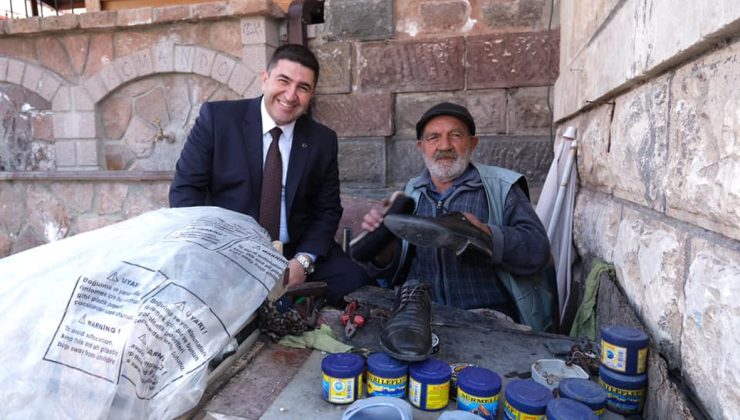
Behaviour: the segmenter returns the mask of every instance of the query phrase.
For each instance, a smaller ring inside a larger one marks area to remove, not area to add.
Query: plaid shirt
[[[549,256],[549,244],[545,231],[525,193],[515,183],[507,196],[504,211],[504,226],[491,226],[493,259],[487,260],[477,255],[464,254],[458,258],[452,251],[445,249],[415,247],[407,278],[420,280],[431,283],[435,302],[464,309],[479,308],[492,308],[518,319],[512,299],[494,271],[496,265],[514,274],[530,274],[542,269]],[[414,187],[422,192],[415,214],[420,216],[431,217],[455,211],[471,213],[484,222],[488,220],[488,202],[480,176],[471,165],[462,176],[455,180],[452,186],[441,195],[436,191],[427,170]]]

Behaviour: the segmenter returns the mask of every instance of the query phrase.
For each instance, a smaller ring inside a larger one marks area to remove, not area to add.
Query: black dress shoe
[[[433,351],[431,325],[431,299],[429,285],[419,281],[409,280],[397,291],[396,300],[393,311],[380,336],[380,344],[386,353],[399,360],[413,362],[428,359]]]
[[[364,231],[350,242],[350,254],[351,258],[358,262],[367,262],[373,259],[391,243],[395,237],[382,223],[377,229],[371,232]],[[396,191],[390,198],[390,205],[383,215],[400,214],[411,214],[415,207],[413,200],[400,191]]]
[[[452,212],[435,218],[401,215],[390,215],[384,218],[384,224],[391,232],[414,245],[422,247],[446,248],[455,252],[458,257],[470,248],[490,258],[493,256],[491,237],[473,224],[461,212]]]

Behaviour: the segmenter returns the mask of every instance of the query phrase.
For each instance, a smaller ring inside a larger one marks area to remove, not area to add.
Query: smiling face
[[[452,181],[462,175],[467,168],[474,150],[478,143],[478,137],[470,135],[467,127],[464,122],[455,117],[443,115],[431,119],[424,128],[422,138],[417,141],[417,147],[422,154],[425,164],[438,191],[442,192],[451,185]]]
[[[266,109],[271,118],[280,126],[288,124],[296,120],[307,111],[315,88],[315,75],[312,70],[296,62],[285,59],[281,59],[270,69],[262,74],[262,87],[264,95]]]

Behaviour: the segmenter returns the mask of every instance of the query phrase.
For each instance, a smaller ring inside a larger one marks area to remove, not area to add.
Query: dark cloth
[[[253,99],[204,103],[177,162],[175,176],[169,192],[170,207],[213,205],[243,213],[258,220],[263,170],[263,138],[260,106],[261,97]],[[334,269],[347,271],[347,284],[355,284],[354,273],[342,263],[334,263],[330,260],[343,253],[333,240],[343,210],[341,206],[337,158],[338,145],[335,132],[304,115],[296,121],[286,179],[286,202],[287,224],[291,249],[316,255],[316,272],[309,280],[318,280],[316,273]],[[331,272],[325,275],[339,280],[344,274]],[[339,291],[346,290],[344,286],[336,286]]]
[[[528,275],[540,271],[549,258],[549,247],[546,232],[523,189],[515,183],[508,194],[504,206],[504,225],[491,225],[493,258],[485,259],[479,255],[465,254],[459,257],[447,249],[424,248],[416,247],[410,263],[407,279],[417,279],[432,283],[434,301],[464,309],[479,308],[490,308],[498,310],[518,320],[517,312],[510,295],[494,271],[497,266],[515,275]],[[456,179],[451,187],[442,194],[437,193],[427,171],[413,187],[422,191],[415,215],[431,217],[455,211],[469,212],[485,223],[489,218],[488,200],[479,174],[471,165],[463,175]]]

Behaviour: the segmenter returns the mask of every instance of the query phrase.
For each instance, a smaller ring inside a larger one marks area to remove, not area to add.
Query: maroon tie
[[[272,136],[272,141],[268,150],[264,165],[260,205],[259,224],[266,229],[272,240],[278,240],[280,235],[280,219],[282,196],[282,161],[278,143],[282,131],[278,126],[269,131]]]

